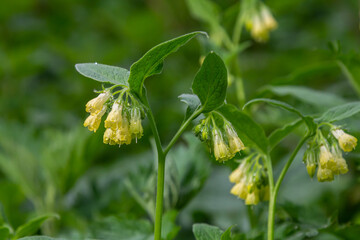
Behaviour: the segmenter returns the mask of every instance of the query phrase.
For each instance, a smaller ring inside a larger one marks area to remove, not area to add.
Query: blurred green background
[[[30,218],[48,212],[58,213],[62,218],[47,222],[38,233],[75,239],[89,237],[109,239],[138,239],[152,231],[151,220],[154,201],[154,158],[151,152],[152,145],[151,134],[148,124],[144,123],[145,135],[138,143],[119,148],[102,144],[103,128],[93,135],[81,126],[86,116],[85,103],[96,95],[92,90],[102,88],[99,84],[78,74],[73,66],[77,63],[95,62],[127,68],[153,46],[168,39],[196,30],[209,31],[209,27],[193,18],[185,1],[159,0],[15,0],[0,2],[0,222],[5,222],[16,228]],[[278,22],[279,28],[272,33],[268,43],[260,44],[253,41],[248,33],[244,32],[243,39],[252,43],[239,57],[247,98],[265,96],[286,101],[307,113],[321,112],[339,102],[318,103],[288,94],[280,94],[266,87],[288,85],[303,86],[336,95],[342,102],[360,100],[360,74],[358,1],[300,0],[270,0],[265,2],[269,6]],[[166,219],[169,238],[178,231],[175,224],[181,227],[177,239],[192,239],[191,227],[194,222],[205,222],[225,228],[235,224],[234,231],[249,232],[248,210],[242,201],[229,194],[231,186],[227,179],[231,169],[215,163],[207,154],[204,146],[189,133],[174,150],[168,160],[165,208],[171,210]],[[329,224],[329,218],[336,219],[341,224],[350,222],[360,225],[360,150],[346,155],[351,172],[330,183],[318,183],[307,176],[300,154],[291,168],[280,191],[277,236],[282,239],[296,235],[299,228],[310,232]],[[146,83],[148,94],[159,128],[161,138],[165,142],[169,141],[183,120],[185,107],[176,97],[183,93],[189,93],[192,80],[200,66],[199,59],[204,52],[201,42],[194,40],[165,60],[163,74],[151,77]],[[255,120],[263,125],[267,134],[293,119],[292,115],[286,114],[281,110],[265,106],[251,110]],[[216,0],[222,12],[222,24],[230,32],[235,21],[239,2]],[[299,139],[296,133],[287,138],[273,153],[274,161],[282,165]],[[253,234],[256,238],[263,230],[266,219],[266,203],[253,208],[257,230]],[[341,123],[359,138],[360,134],[359,114],[351,120]],[[336,64],[336,59],[341,59],[353,74],[355,81],[351,83]],[[230,84],[228,101],[236,104],[236,91]],[[320,232],[319,239],[331,239],[329,233]],[[123,228],[130,225],[137,221],[138,229]]]

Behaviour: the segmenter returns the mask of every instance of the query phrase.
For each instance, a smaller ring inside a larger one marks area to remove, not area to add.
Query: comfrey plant
[[[161,240],[161,232],[163,208],[164,181],[166,156],[179,138],[195,119],[200,119],[193,129],[196,136],[205,143],[214,159],[223,163],[233,159],[239,164],[229,177],[230,182],[235,183],[230,193],[244,200],[246,205],[255,205],[262,201],[269,201],[268,228],[268,239],[274,239],[274,226],[276,198],[281,184],[288,169],[301,147],[308,141],[308,149],[305,153],[304,160],[308,173],[312,178],[318,166],[317,177],[319,181],[330,181],[334,179],[334,175],[343,174],[348,171],[348,167],[342,155],[341,150],[348,152],[356,147],[357,139],[346,133],[338,126],[331,124],[360,112],[360,102],[355,102],[346,104],[330,109],[320,116],[305,116],[296,109],[286,103],[270,99],[254,99],[245,104],[244,108],[256,103],[263,102],[279,107],[296,114],[300,118],[295,122],[274,131],[268,138],[265,134],[264,130],[247,114],[225,101],[228,82],[228,72],[224,62],[215,52],[208,53],[194,79],[192,85],[192,94],[183,94],[179,96],[180,100],[188,105],[184,121],[169,143],[165,147],[159,136],[155,119],[149,104],[144,83],[145,79],[152,75],[161,73],[164,59],[197,35],[207,35],[203,32],[193,32],[168,41],[156,46],[150,50],[140,59],[131,66],[130,71],[123,68],[94,63],[77,64],[76,69],[85,76],[104,83],[103,89],[97,92],[98,96],[87,103],[85,110],[90,114],[83,124],[91,131],[98,131],[103,119],[105,128],[103,138],[104,144],[117,145],[128,144],[138,141],[143,135],[142,119],[147,118],[155,140],[158,160],[156,207],[155,211],[154,240]],[[272,171],[271,151],[280,141],[301,124],[305,124],[308,130],[289,158],[276,182]]]

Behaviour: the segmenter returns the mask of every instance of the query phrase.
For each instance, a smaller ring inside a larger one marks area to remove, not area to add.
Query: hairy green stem
[[[278,179],[277,180],[275,185],[274,187],[274,183],[272,183],[273,187],[273,189],[270,184],[270,199],[269,205],[268,226],[268,240],[273,240],[274,238],[274,225],[275,217],[276,201],[279,189],[282,182],[289,168],[296,156],[298,152],[310,136],[308,133],[307,135],[303,137],[291,155],[289,159],[283,168]],[[270,173],[269,175],[269,181],[270,179]]]
[[[154,117],[146,97],[144,104],[145,104],[150,126],[154,136],[157,150],[158,163],[157,180],[157,191],[156,198],[155,217],[154,236],[154,240],[161,240],[162,212],[163,214],[163,197],[164,187],[165,165],[165,156],[156,124]]]
[[[163,151],[162,145],[156,124],[154,117],[148,102],[147,98],[145,98],[144,103],[146,107],[147,115],[149,120],[150,126],[154,136],[157,150],[158,165],[157,178],[157,189],[156,198],[155,217],[154,236],[154,240],[161,240],[161,229],[162,225],[163,205],[164,184],[165,172],[165,164],[166,156],[170,149],[176,142],[181,135],[186,129],[193,119],[195,119],[202,112],[203,108],[200,108],[193,113],[182,125],[170,142],[167,147]]]
[[[273,240],[274,236],[274,215],[275,211],[274,196],[273,192],[274,188],[274,180],[272,166],[271,158],[269,153],[265,156],[266,160],[267,170],[268,174],[270,197],[269,205],[268,222],[268,240]]]

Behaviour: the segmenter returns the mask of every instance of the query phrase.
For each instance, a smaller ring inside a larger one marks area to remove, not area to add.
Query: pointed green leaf
[[[294,97],[305,103],[320,107],[326,107],[326,106],[330,107],[339,105],[345,103],[345,100],[332,93],[328,93],[321,91],[316,91],[316,90],[300,86],[272,86],[268,88],[266,88],[270,91],[275,94],[279,96],[284,96],[289,95]]]
[[[261,151],[266,154],[268,150],[268,140],[266,137],[263,129],[247,115],[245,114],[234,106],[229,104],[226,104],[220,108],[216,111],[220,112],[226,119],[232,123],[236,130],[239,136],[243,141],[246,146],[250,144],[255,146]]]
[[[221,236],[223,233],[223,232],[220,228],[206,224],[194,224],[193,227],[193,232],[195,236],[196,240],[221,240]]]
[[[196,75],[192,87],[193,92],[199,97],[204,112],[208,112],[213,110],[223,105],[226,96],[227,82],[227,71],[224,63],[218,55],[211,51],[206,57],[200,69]]]
[[[248,102],[244,105],[243,109],[249,105],[253,103],[260,102],[265,102],[271,104],[271,105],[280,107],[288,111],[296,114],[301,118],[303,119],[307,126],[309,131],[311,132],[315,132],[317,127],[316,123],[315,123],[313,118],[309,116],[305,116],[299,111],[292,106],[284,102],[276,100],[264,98],[256,98],[258,99],[254,99]]]
[[[51,218],[55,218],[59,219],[59,216],[56,214],[48,214],[44,215],[37,217],[18,227],[15,232],[15,239],[31,235],[37,232],[38,230],[45,221]]]
[[[76,70],[81,74],[87,77],[95,80],[101,82],[110,83],[123,86],[128,86],[129,71],[126,69],[118,67],[95,63],[81,63],[75,65]]]
[[[358,102],[353,102],[334,107],[325,112],[320,118],[316,119],[316,121],[321,122],[333,122],[342,120],[350,117],[360,112],[360,101],[356,101]]]
[[[232,240],[231,234],[231,230],[233,226],[231,226],[222,234],[221,239],[222,240]]]
[[[176,51],[194,37],[199,34],[208,35],[204,32],[193,32],[173,39],[162,43],[156,46],[151,49],[141,58],[131,66],[129,80],[128,80],[131,90],[137,94],[138,94],[140,98],[143,94],[142,89],[144,81],[149,76],[160,73],[162,68],[162,64],[165,58],[172,53]]]

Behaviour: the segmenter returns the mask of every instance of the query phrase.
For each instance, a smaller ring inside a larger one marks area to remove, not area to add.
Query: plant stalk
[[[275,187],[273,182],[272,184],[273,186],[272,188],[270,184],[270,200],[269,204],[268,225],[268,240],[274,240],[274,225],[275,217],[276,201],[279,189],[282,182],[289,168],[296,156],[298,152],[310,136],[308,133],[307,135],[303,137],[291,155],[289,159],[282,170],[279,177],[276,182]],[[269,181],[270,179],[270,171],[269,173]],[[272,172],[271,170],[271,174],[272,176]],[[273,175],[271,178],[273,179]]]
[[[162,214],[163,216],[163,198],[164,188],[165,168],[165,164],[166,156],[170,149],[176,142],[181,135],[186,129],[193,119],[195,119],[203,110],[203,108],[200,108],[193,113],[182,125],[178,131],[174,136],[166,148],[163,150],[161,142],[155,120],[149,105],[147,98],[145,98],[145,104],[150,125],[152,131],[154,135],[157,151],[158,164],[157,179],[157,187],[156,200],[155,215],[154,238],[154,240],[161,240]]]

